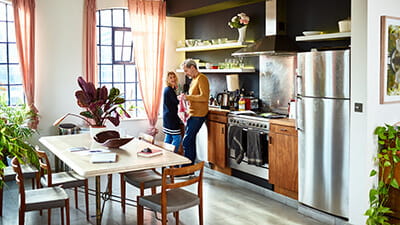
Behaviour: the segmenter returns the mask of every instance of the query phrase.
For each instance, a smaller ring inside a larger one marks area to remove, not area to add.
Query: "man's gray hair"
[[[182,64],[183,67],[191,68],[189,67],[194,66],[197,70],[197,66],[195,61],[191,59],[189,59],[185,60]]]

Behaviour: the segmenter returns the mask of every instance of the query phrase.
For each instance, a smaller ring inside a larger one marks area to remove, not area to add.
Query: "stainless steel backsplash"
[[[295,81],[296,59],[296,55],[260,55],[259,58],[260,73],[259,80],[259,84],[260,98],[262,103],[261,107],[263,111],[270,111],[287,114],[288,112],[288,104],[295,96]]]

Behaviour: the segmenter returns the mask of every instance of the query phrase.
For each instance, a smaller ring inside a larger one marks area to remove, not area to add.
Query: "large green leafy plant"
[[[130,118],[130,115],[126,111],[121,105],[125,102],[124,98],[120,97],[120,90],[114,87],[110,89],[109,93],[105,86],[96,89],[92,82],[86,82],[82,77],[78,77],[78,83],[81,89],[75,92],[75,94],[79,106],[86,109],[82,113],[81,111],[80,115],[87,119],[89,125],[94,126],[104,126],[106,120],[109,120],[113,125],[118,126],[120,122],[121,115],[119,111],[121,111],[126,117]]]
[[[374,169],[370,172],[370,176],[378,176],[378,185],[370,190],[369,197],[370,207],[364,214],[368,216],[367,225],[390,225],[388,216],[387,215],[394,212],[387,206],[389,198],[389,192],[391,188],[399,189],[399,185],[394,175],[395,169],[400,161],[400,131],[398,127],[394,127],[389,125],[385,125],[376,128],[374,133],[378,136],[378,146],[379,144],[377,155],[374,159],[379,165],[379,173]]]
[[[0,99],[0,153],[2,160],[4,161],[0,160],[0,173],[2,176],[3,170],[6,166],[4,158],[9,157],[18,157],[20,160],[25,161],[38,166],[38,159],[36,155],[34,147],[27,141],[36,131],[28,127],[29,121],[37,115],[32,111],[24,104],[19,105],[15,106],[8,106],[2,97]],[[4,181],[0,181],[0,185],[2,185]]]

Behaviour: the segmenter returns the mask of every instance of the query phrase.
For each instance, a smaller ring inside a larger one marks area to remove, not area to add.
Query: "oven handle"
[[[263,131],[259,131],[259,134],[264,135],[264,134],[268,134],[268,133]],[[250,129],[253,129],[251,128],[243,128],[242,130],[246,132]]]

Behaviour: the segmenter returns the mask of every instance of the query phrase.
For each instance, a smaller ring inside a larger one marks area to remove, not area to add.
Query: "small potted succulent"
[[[117,126],[120,124],[120,120],[123,115],[128,118],[131,118],[128,112],[121,106],[125,101],[124,97],[120,97],[120,89],[113,87],[108,93],[108,89],[105,86],[96,88],[92,82],[86,82],[82,77],[78,77],[77,81],[81,89],[75,92],[76,99],[79,106],[86,110],[79,113],[81,114],[77,115],[70,113],[66,114],[54,123],[53,125],[57,125],[66,117],[70,115],[78,117],[86,121],[88,125],[92,128],[103,128],[104,131],[106,121],[109,120],[113,125]]]

